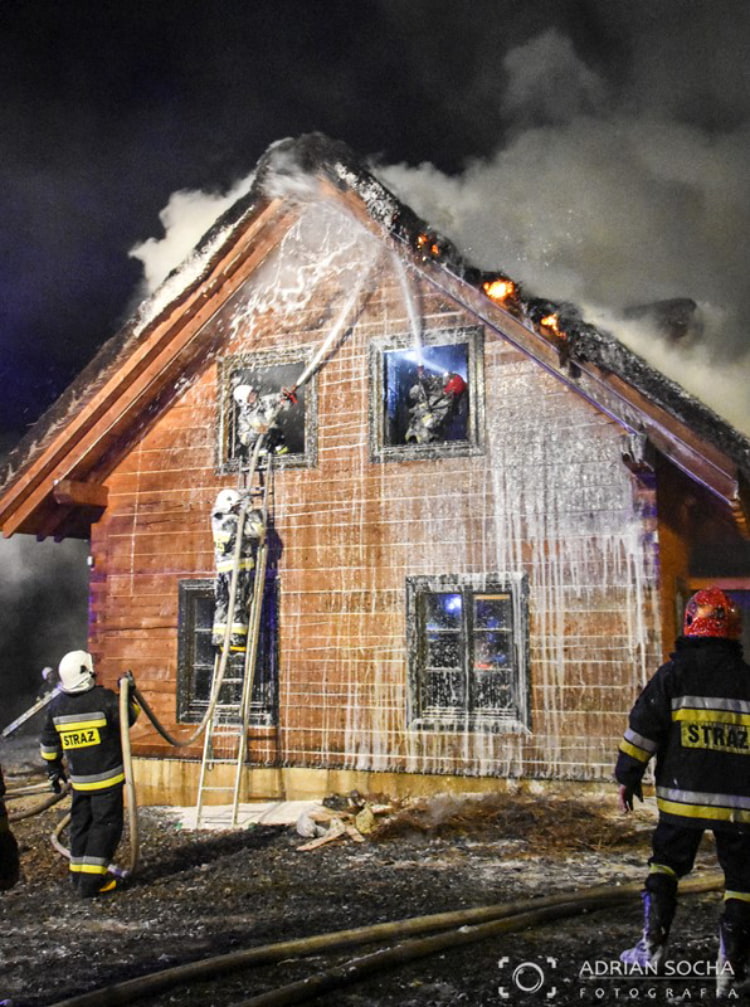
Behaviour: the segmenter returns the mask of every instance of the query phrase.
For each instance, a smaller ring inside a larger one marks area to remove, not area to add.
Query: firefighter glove
[[[62,766],[58,764],[55,764],[48,769],[48,776],[52,790],[57,794],[61,793],[63,784],[68,780]]]
[[[633,811],[634,797],[637,797],[639,801],[643,802],[642,785],[640,780],[636,783],[631,785],[624,785],[621,789],[621,797],[623,805],[630,811]]]

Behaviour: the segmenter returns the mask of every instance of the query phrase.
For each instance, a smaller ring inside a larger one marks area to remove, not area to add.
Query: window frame
[[[312,358],[312,350],[308,347],[294,347],[232,355],[218,359],[217,401],[216,406],[217,417],[216,468],[220,474],[238,472],[239,460],[233,449],[236,407],[232,397],[233,377],[237,371],[256,371],[263,385],[262,374],[274,368],[289,367],[292,379],[287,387],[291,387],[302,374]],[[297,393],[298,403],[289,408],[304,410],[303,426],[305,451],[274,456],[274,468],[311,468],[317,464],[317,381],[314,375]],[[283,413],[280,421],[283,427]],[[274,390],[277,382],[272,382]]]
[[[196,633],[201,632],[211,636],[213,618],[203,627],[197,625],[197,603],[199,599],[214,599],[214,582],[213,577],[178,581],[178,636],[177,681],[176,697],[177,701],[177,721],[181,723],[200,723],[208,706],[208,700],[199,699],[192,693],[196,663]],[[257,674],[253,686],[254,697],[252,702],[249,724],[253,727],[274,727],[278,725],[278,674],[279,664],[278,645],[278,580],[267,579],[264,603],[273,602],[273,614],[271,623],[261,623],[261,634],[267,633],[265,654],[270,650],[270,675],[264,684],[261,679]],[[256,693],[261,687],[267,690],[266,701],[262,704],[257,701]],[[263,660],[264,652],[262,646],[258,659]]]
[[[415,575],[406,578],[407,649],[408,661],[408,722],[411,730],[456,730],[480,733],[517,733],[530,731],[529,694],[529,647],[528,580],[525,574],[492,574],[475,574]],[[512,672],[512,708],[504,712],[472,707],[472,699],[476,694],[478,681],[474,658],[476,629],[473,625],[475,600],[481,595],[509,594],[512,606],[511,651],[513,655]],[[460,629],[461,659],[460,670],[464,675],[466,700],[463,709],[445,706],[444,711],[425,709],[425,697],[427,666],[427,629],[425,625],[425,596],[457,592],[463,599]]]
[[[387,444],[385,436],[385,353],[414,349],[414,337],[410,334],[398,334],[371,340],[369,347],[369,372],[370,384],[369,407],[369,432],[371,460],[376,463],[394,461],[478,455],[484,453],[484,331],[482,326],[459,326],[450,328],[426,330],[422,335],[422,345],[430,347],[449,346],[464,343],[468,345],[467,374],[468,411],[467,440],[437,441],[424,444]]]

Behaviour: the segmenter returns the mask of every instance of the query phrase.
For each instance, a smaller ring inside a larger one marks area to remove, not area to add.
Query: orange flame
[[[434,235],[422,233],[416,237],[415,242],[417,248],[421,251],[429,255],[434,258],[438,258],[441,254],[441,248],[439,242]]]
[[[505,278],[498,278],[491,281],[487,281],[482,284],[483,290],[490,299],[497,303],[501,303],[516,295],[516,285],[512,280]]]
[[[555,336],[562,339],[566,339],[568,335],[559,327],[559,316],[556,314],[552,314],[542,318],[540,324],[553,332]]]

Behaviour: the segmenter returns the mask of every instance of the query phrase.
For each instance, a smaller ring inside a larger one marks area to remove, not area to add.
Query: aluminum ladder
[[[229,649],[231,633],[229,628],[215,658],[210,702],[211,712],[206,725],[196,804],[196,828],[200,827],[206,805],[204,799],[207,794],[221,792],[231,796],[231,827],[237,826],[242,778],[247,754],[247,744],[268,558],[268,486],[272,462],[269,455],[265,481],[260,478],[255,486],[245,490],[246,500],[240,513],[227,619],[227,625],[231,628],[237,597],[237,574],[241,557],[241,544],[245,518],[249,509],[259,509],[262,514],[265,531],[256,548],[253,587],[248,607],[248,636],[241,676],[224,673],[230,668]],[[234,765],[234,779],[232,783],[211,783],[209,776],[215,767]],[[242,475],[246,484],[254,476],[261,476],[255,455],[254,462]],[[239,693],[239,699],[221,702],[221,691],[225,685]]]

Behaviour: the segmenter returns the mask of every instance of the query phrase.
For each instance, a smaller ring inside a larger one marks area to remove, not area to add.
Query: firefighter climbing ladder
[[[204,798],[208,792],[231,794],[231,825],[236,827],[244,765],[247,752],[247,738],[249,727],[264,594],[268,551],[267,531],[269,483],[272,471],[271,452],[266,454],[267,461],[265,473],[259,469],[258,462],[263,448],[264,434],[256,442],[249,467],[240,471],[240,482],[244,484],[243,500],[238,517],[225,632],[221,647],[216,654],[209,707],[211,712],[206,725],[196,804],[196,828],[200,825],[204,809]],[[248,628],[242,675],[228,674],[231,634],[238,599],[239,569],[241,560],[244,528],[250,508],[260,510],[264,530],[256,550],[252,593],[248,607]],[[218,766],[234,765],[234,784],[209,782],[209,774]],[[224,684],[240,698],[222,703],[219,693]]]
[[[242,776],[246,754],[253,683],[257,656],[267,559],[267,535],[263,536],[257,551],[253,591],[249,609],[248,639],[242,679],[225,678],[229,656],[231,627],[236,599],[243,525],[247,515],[247,508],[243,507],[239,519],[225,635],[222,648],[216,658],[210,699],[206,718],[203,756],[200,770],[196,811],[196,826],[200,825],[204,804],[204,795],[210,791],[232,792],[232,826],[236,825]],[[379,251],[374,254],[343,302],[326,338],[313,355],[291,389],[283,390],[274,414],[268,418],[269,427],[286,400],[296,402],[296,391],[304,386],[346,337],[349,327],[363,306],[367,280],[382,259]],[[245,482],[248,500],[253,496],[252,482],[260,475],[258,462],[264,447],[265,434],[256,440],[249,466],[239,474]],[[208,784],[207,779],[210,768],[223,763],[235,764],[235,778],[233,787]],[[232,685],[242,684],[242,697],[239,703],[219,704],[219,693],[224,681]],[[271,452],[267,450],[266,483],[257,487],[256,497],[261,500],[264,525],[267,529],[267,507],[268,479],[271,474]],[[231,758],[220,758],[215,753],[219,740],[233,740],[237,748]]]

